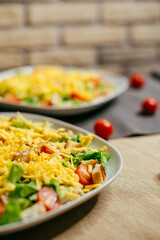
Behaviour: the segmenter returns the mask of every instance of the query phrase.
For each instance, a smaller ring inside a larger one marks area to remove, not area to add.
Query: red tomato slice
[[[90,173],[88,173],[88,169],[86,165],[87,164],[80,164],[79,166],[75,171],[75,172],[79,177],[79,182],[83,185],[89,185],[93,183],[92,181],[92,177]]]
[[[4,102],[9,103],[16,103],[14,104],[19,103],[20,103],[20,99],[19,99],[15,96],[11,94],[6,94],[3,98]]]
[[[43,152],[48,154],[52,154],[53,152],[53,151],[44,145],[41,147],[41,154]]]
[[[56,192],[51,188],[47,187],[43,187],[37,194],[37,201],[42,201],[46,207],[48,211],[49,210],[54,210],[58,208],[61,204],[58,196]]]
[[[53,106],[53,102],[52,104],[51,100],[43,100],[41,103],[41,105],[46,106]]]
[[[0,138],[0,142],[1,140],[4,144],[5,140],[5,139],[1,137]]]
[[[5,209],[5,206],[3,202],[1,200],[0,202],[0,216],[4,216],[3,215]]]
[[[71,95],[72,100],[73,99],[77,99],[82,101],[86,101],[86,98],[75,92],[74,91]]]
[[[94,78],[89,80],[93,85],[95,87],[99,87],[100,83],[101,83],[101,79],[99,78]]]

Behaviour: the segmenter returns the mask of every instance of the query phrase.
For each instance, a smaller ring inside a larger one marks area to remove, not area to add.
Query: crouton
[[[23,162],[29,163],[30,159],[29,154],[30,154],[30,150],[26,149],[27,150],[22,150],[18,152],[14,155],[13,160],[19,159]]]
[[[98,165],[98,160],[96,160],[92,159],[87,161],[83,161],[81,162],[87,165],[92,165],[93,169],[97,163]]]
[[[100,184],[104,182],[106,175],[106,173],[102,164],[96,164],[95,167],[92,172],[92,179],[94,184]]]
[[[65,145],[65,149],[72,148],[77,148],[82,146],[78,143],[70,140],[68,140]]]

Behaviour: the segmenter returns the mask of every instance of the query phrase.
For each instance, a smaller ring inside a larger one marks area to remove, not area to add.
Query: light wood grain
[[[84,204],[59,217],[41,225],[26,231],[5,237],[4,239],[21,239],[26,240],[36,239],[40,240],[44,239],[67,240],[98,240],[115,240],[119,239],[128,240],[156,240],[160,239],[160,135],[156,135],[152,136],[130,138],[111,140],[110,142],[119,149],[124,159],[124,166],[121,174],[111,185],[105,188],[103,192],[96,197]]]

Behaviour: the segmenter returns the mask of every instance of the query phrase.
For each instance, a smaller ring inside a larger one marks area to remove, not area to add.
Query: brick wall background
[[[0,0],[0,69],[5,69],[22,65],[33,64],[58,64],[82,66],[94,66],[99,65],[103,68],[113,71],[125,73],[135,72],[147,72],[160,69],[160,1],[152,0],[56,0]]]

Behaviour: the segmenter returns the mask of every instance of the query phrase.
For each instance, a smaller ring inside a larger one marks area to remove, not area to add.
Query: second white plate
[[[11,104],[0,101],[0,106],[10,110],[14,110],[25,111],[29,112],[46,114],[51,115],[64,115],[62,116],[69,115],[74,115],[87,112],[97,108],[105,104],[114,99],[120,95],[127,90],[128,86],[128,79],[125,77],[121,75],[104,71],[88,69],[90,70],[97,73],[101,75],[103,79],[112,84],[115,88],[113,92],[108,95],[101,97],[90,102],[84,104],[80,106],[70,107],[56,108],[58,107],[45,107],[33,105],[15,104]],[[34,67],[30,66],[22,66],[24,67],[20,67],[0,72],[0,82],[1,82],[6,78],[14,76],[14,75],[19,71],[25,74],[28,74],[32,73]]]

